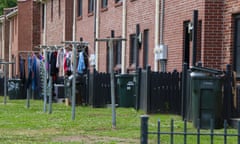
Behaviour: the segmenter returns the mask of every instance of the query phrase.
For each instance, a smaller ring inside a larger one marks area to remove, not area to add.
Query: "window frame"
[[[108,0],[101,0],[101,7],[102,9],[106,9],[108,6]]]
[[[233,55],[234,59],[233,57],[233,67],[236,72],[236,77],[239,81],[240,77],[240,67],[239,69],[237,65],[240,65],[240,56],[239,58],[238,53],[240,53],[240,41],[239,43],[238,39],[240,39],[240,33],[237,32],[240,31],[240,14],[238,14],[234,16],[234,23],[233,21],[234,27],[234,42],[233,53],[234,51]],[[239,26],[237,26],[237,23],[239,23]],[[239,46],[236,46],[238,45],[239,45]],[[238,48],[236,47],[239,47],[239,48]]]
[[[51,21],[53,21],[53,0],[51,0]]]
[[[149,29],[145,29],[143,32],[143,67],[146,69],[148,65],[148,58],[149,44]]]
[[[59,5],[58,9],[59,7],[58,11],[59,15],[59,19],[61,16],[61,0],[58,0]]]
[[[135,43],[136,36],[135,32],[134,34],[130,34],[129,39],[129,65],[132,66],[130,65],[135,64],[135,50],[134,50],[136,42]]]
[[[82,0],[78,0],[78,4],[77,13],[77,17],[82,17],[83,15],[83,5]]]
[[[94,11],[94,0],[88,0],[88,14],[92,14]]]
[[[122,57],[121,58],[122,54],[122,41],[119,40],[119,41],[114,42],[114,65],[115,67],[121,65],[121,61]]]

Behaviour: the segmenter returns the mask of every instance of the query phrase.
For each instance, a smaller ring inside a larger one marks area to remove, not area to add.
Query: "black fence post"
[[[136,104],[135,109],[138,110],[139,110],[140,106],[140,89],[141,79],[141,75],[142,69],[140,68],[138,68],[136,76],[136,87],[135,85],[136,91]]]
[[[231,80],[232,82],[232,76],[231,65],[228,64],[226,67],[226,75],[224,83],[224,99],[223,103],[224,109],[224,115],[223,113],[224,119],[226,119],[228,122],[229,120],[232,115],[232,109],[231,107],[233,103],[232,102],[232,85]]]
[[[186,104],[187,88],[187,78],[188,68],[188,64],[186,63],[183,64],[182,79],[182,97],[181,102],[182,100],[181,107],[181,112],[182,120],[185,120],[186,118]]]
[[[240,122],[238,122],[238,144],[240,144]]]
[[[149,116],[145,115],[142,115],[141,118],[141,142],[139,143],[144,144],[148,144],[148,124]]]
[[[151,100],[150,102],[151,98],[151,91],[150,93],[151,87],[150,88],[151,84],[150,85],[151,78],[151,68],[152,67],[148,66],[147,71],[147,82],[146,80],[147,84],[147,97],[146,95],[147,99],[147,107],[145,108],[147,108],[146,112],[149,113],[151,112]]]

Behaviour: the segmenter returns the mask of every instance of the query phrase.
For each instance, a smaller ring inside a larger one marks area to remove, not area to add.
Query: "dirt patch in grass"
[[[139,143],[140,140],[132,139],[117,138],[113,137],[97,136],[89,135],[91,136],[83,135],[78,135],[74,136],[64,136],[58,137],[53,140],[55,142],[77,142],[85,144],[96,144],[100,143],[107,144],[109,143],[114,144],[114,143],[119,144],[134,144]]]

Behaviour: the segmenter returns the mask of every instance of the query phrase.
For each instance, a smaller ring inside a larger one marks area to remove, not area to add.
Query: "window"
[[[88,0],[88,13],[93,13],[94,7],[94,0]]]
[[[59,12],[58,10],[59,16],[60,19],[61,15],[61,0],[58,1],[59,5],[59,10],[58,8]]]
[[[122,0],[115,0],[115,3],[122,2]]]
[[[107,8],[108,4],[108,0],[102,0],[101,3],[101,8]]]
[[[131,34],[130,37],[130,47],[129,51],[130,49],[129,54],[129,63],[130,65],[134,63],[134,58],[135,60],[134,56],[135,58],[135,53],[134,55],[135,49],[134,51],[135,47],[135,38],[136,34]]]
[[[42,4],[42,29],[44,29],[45,17],[45,4]]]
[[[183,62],[189,64],[190,64],[190,47],[191,33],[189,29],[190,23],[190,21],[184,21],[183,24],[183,35],[184,33],[183,38]]]
[[[143,64],[144,68],[147,68],[148,64],[148,56],[149,42],[149,31],[147,28],[145,31],[144,29],[143,36]]]
[[[237,79],[238,78],[240,78],[240,56],[239,58],[240,52],[240,15],[236,15],[234,21],[235,19],[234,23],[235,21],[234,33],[235,31],[234,38],[234,69],[236,72]]]
[[[106,53],[106,71],[109,72],[110,72],[110,68],[109,66],[110,62],[109,64],[110,59],[109,56],[110,58],[109,47],[108,42],[106,42],[106,48],[107,46]]]
[[[77,12],[78,16],[77,14],[78,17],[82,16],[82,0],[78,0],[78,14]]]
[[[121,63],[121,56],[122,50],[121,52],[122,45],[122,41],[116,41],[114,44],[114,66],[120,65]]]
[[[51,21],[53,21],[53,0],[51,0]]]

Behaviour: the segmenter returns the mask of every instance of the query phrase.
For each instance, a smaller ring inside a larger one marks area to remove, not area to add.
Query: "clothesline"
[[[20,53],[30,53],[35,52],[33,53],[38,52],[40,51],[17,51]]]
[[[39,45],[41,46],[37,46],[36,48],[43,49],[49,51],[56,50],[64,48],[64,46],[59,46],[55,45],[51,46]]]

